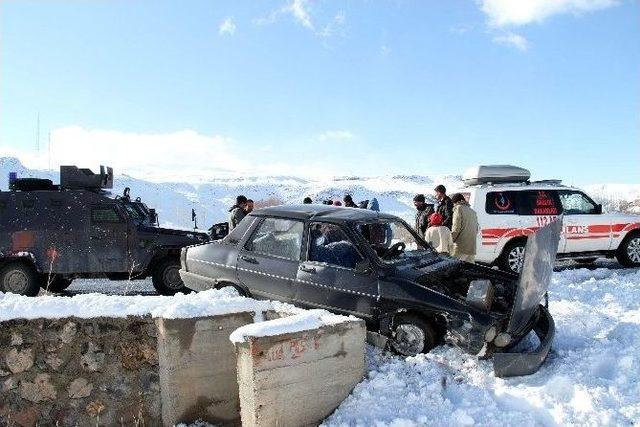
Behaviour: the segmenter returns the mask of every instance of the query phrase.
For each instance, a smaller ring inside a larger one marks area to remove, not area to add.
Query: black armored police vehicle
[[[106,278],[114,280],[143,279],[151,275],[153,284],[158,293],[168,295],[187,291],[179,275],[181,247],[210,241],[207,234],[159,227],[155,210],[149,208],[139,199],[131,200],[127,188],[122,196],[114,196],[106,190],[113,188],[113,169],[101,167],[99,174],[73,166],[60,166],[60,185],[54,185],[51,180],[34,178],[10,179],[10,191],[0,191],[0,292],[11,292],[34,297],[42,287],[55,293],[65,290],[75,278]]]

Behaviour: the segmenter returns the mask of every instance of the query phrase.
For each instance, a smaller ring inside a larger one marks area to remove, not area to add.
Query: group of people
[[[415,229],[422,238],[429,243],[440,253],[445,253],[467,262],[474,262],[476,253],[476,239],[479,227],[476,213],[470,206],[462,194],[456,193],[449,197],[446,193],[446,188],[442,185],[437,185],[434,190],[436,203],[428,203],[424,194],[417,194],[413,199],[416,210]],[[236,227],[244,217],[254,209],[254,201],[240,194],[236,199],[236,203],[230,208],[229,231]],[[324,200],[322,204],[355,208],[361,208],[379,211],[379,205],[377,199],[365,200],[356,205],[351,194],[346,194],[342,201],[336,200]],[[312,204],[313,200],[309,196],[303,200],[303,204]]]
[[[379,211],[379,203],[375,197],[370,200],[366,200],[362,201],[357,204],[354,201],[352,195],[346,194],[342,201],[338,200],[327,199],[322,201],[322,204],[326,205],[335,206],[342,206],[352,208],[358,208]],[[313,204],[313,200],[309,197],[305,197],[303,200],[303,204]]]
[[[420,236],[429,243],[440,253],[445,253],[467,262],[474,262],[476,253],[476,240],[479,227],[476,213],[471,207],[462,194],[456,193],[449,197],[446,193],[446,188],[442,185],[437,185],[434,190],[437,203],[427,203],[424,194],[418,194],[412,199],[416,208],[415,229]]]

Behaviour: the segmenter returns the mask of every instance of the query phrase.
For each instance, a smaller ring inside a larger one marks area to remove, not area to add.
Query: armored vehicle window
[[[598,212],[596,205],[591,199],[581,192],[573,190],[559,190],[558,192],[559,198],[563,208],[563,212],[568,215],[583,214],[597,214]]]
[[[120,222],[120,218],[114,207],[110,206],[105,206],[103,207],[99,207],[93,208],[91,214],[92,222],[100,223],[109,222]]]
[[[511,191],[506,191],[502,192],[488,192],[486,198],[485,211],[489,214],[516,214],[518,206],[517,201],[517,192]]]
[[[561,206],[555,191],[543,190],[528,190],[520,192],[518,212],[521,215],[559,215],[561,212]]]
[[[350,269],[354,269],[357,263],[364,259],[357,250],[355,246],[343,230],[337,225],[326,223],[312,223],[310,226],[308,260]]]
[[[301,247],[303,231],[303,222],[299,221],[274,218],[265,218],[249,241],[246,246],[247,250],[284,258],[296,260],[300,258]]]

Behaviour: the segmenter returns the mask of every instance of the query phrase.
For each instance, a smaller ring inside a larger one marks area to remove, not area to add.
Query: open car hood
[[[557,220],[540,229],[528,237],[525,251],[523,267],[519,278],[510,319],[506,331],[515,337],[526,328],[548,289],[557,253],[562,225],[562,215]]]

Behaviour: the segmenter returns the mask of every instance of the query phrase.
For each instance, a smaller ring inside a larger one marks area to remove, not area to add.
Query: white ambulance
[[[498,266],[503,270],[519,272],[522,266],[527,236],[563,214],[563,230],[558,251],[558,259],[571,259],[584,264],[592,263],[599,257],[615,258],[625,267],[640,267],[640,216],[628,214],[603,212],[602,206],[594,202],[589,196],[579,189],[562,185],[559,180],[530,181],[530,173],[525,169],[513,166],[478,166],[467,170],[463,176],[464,187],[461,191],[477,214],[480,227],[478,238],[476,261]]]

